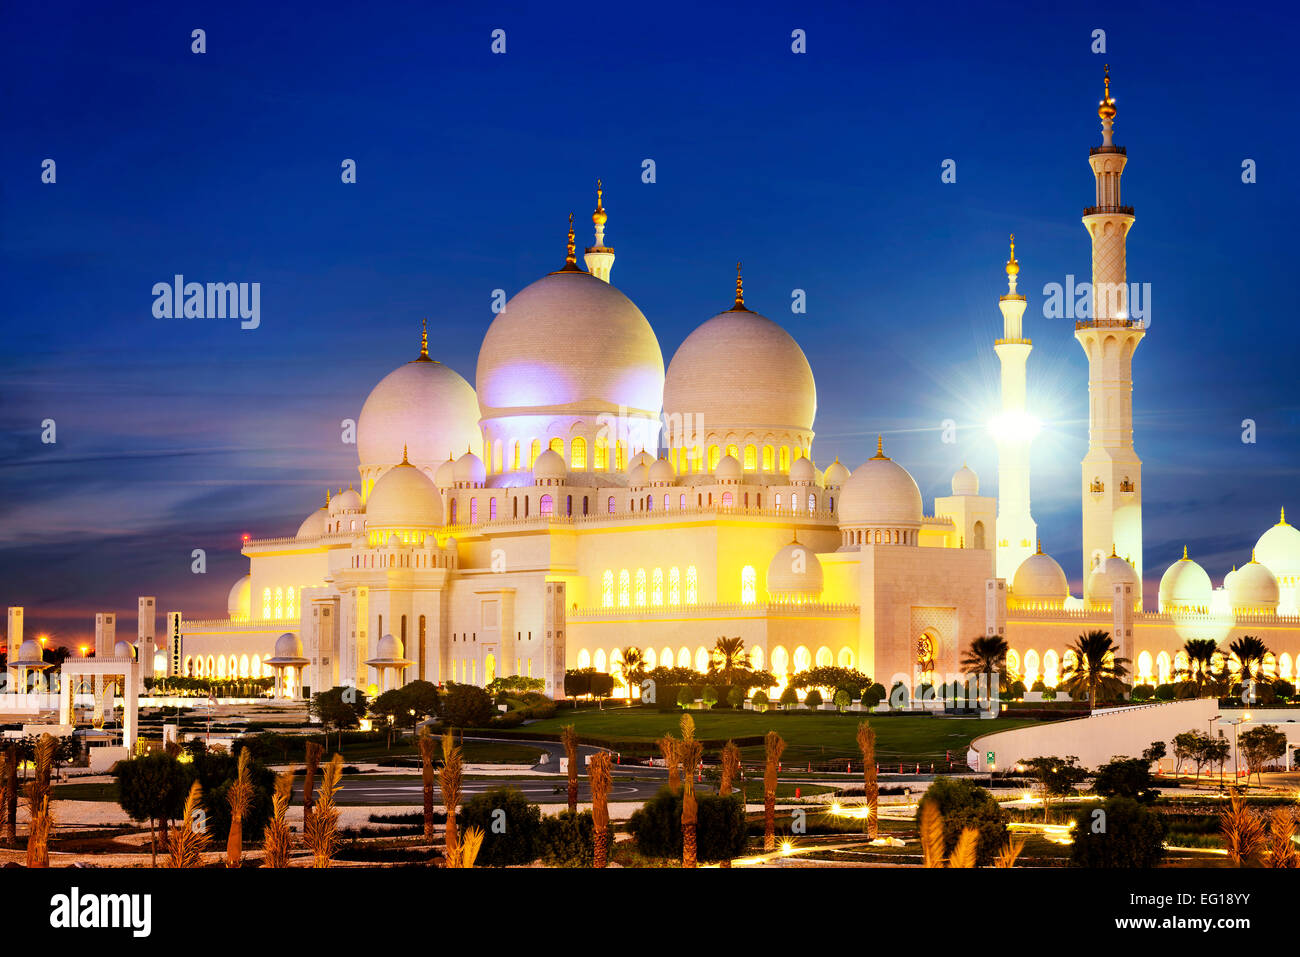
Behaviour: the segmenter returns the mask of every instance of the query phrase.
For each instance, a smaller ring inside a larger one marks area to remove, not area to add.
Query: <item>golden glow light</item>
[[[1023,443],[1031,441],[1041,430],[1041,424],[1038,419],[1024,411],[1008,410],[993,416],[989,423],[988,428],[998,443]]]

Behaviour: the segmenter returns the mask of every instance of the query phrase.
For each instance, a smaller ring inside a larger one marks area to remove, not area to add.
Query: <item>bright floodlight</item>
[[[1023,411],[1010,411],[999,413],[990,420],[988,428],[997,442],[1029,442],[1040,432],[1041,425],[1035,417]]]

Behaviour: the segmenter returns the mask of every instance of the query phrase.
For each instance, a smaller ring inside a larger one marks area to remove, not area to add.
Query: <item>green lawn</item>
[[[861,714],[726,711],[692,711],[698,738],[709,740],[760,736],[771,730],[777,731],[788,744],[782,760],[788,766],[807,761],[824,762],[834,758],[855,760],[859,753],[855,737]],[[948,750],[956,762],[964,762],[969,743],[976,736],[1033,724],[1033,719],[1000,718],[995,720],[957,719],[907,715],[870,717],[877,736],[878,763],[942,761]],[[556,717],[528,724],[526,731],[558,736],[563,725],[573,723],[580,735],[649,745],[667,733],[679,734],[680,714],[660,712],[652,708],[623,708],[560,710]],[[762,759],[763,748],[755,746],[742,749],[746,762]]]

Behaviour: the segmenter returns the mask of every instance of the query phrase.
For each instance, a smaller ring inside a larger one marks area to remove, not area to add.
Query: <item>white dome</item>
[[[1229,600],[1233,610],[1252,611],[1265,611],[1276,610],[1280,597],[1280,591],[1277,580],[1268,567],[1257,561],[1253,560],[1240,568],[1233,576],[1229,587]]]
[[[800,543],[796,539],[778,551],[769,565],[767,573],[767,590],[773,596],[786,596],[819,597],[823,589],[824,576],[820,561],[812,549]]]
[[[1169,566],[1161,578],[1158,597],[1160,611],[1208,609],[1212,599],[1213,587],[1210,577],[1198,563],[1187,557],[1187,552],[1185,547],[1183,557]]]
[[[919,488],[908,471],[883,454],[883,448],[878,444],[878,454],[857,468],[843,485],[839,506],[839,520],[841,525],[919,525],[923,515],[923,502]]]
[[[125,640],[119,640],[115,642],[113,654],[114,658],[134,658],[134,646],[129,642]]]
[[[699,415],[709,429],[763,429],[811,431],[817,407],[815,380],[805,355],[793,338],[778,324],[755,312],[740,307],[715,315],[692,332],[680,346],[669,365],[664,386],[664,412],[669,415]]]
[[[481,450],[482,438],[478,424],[479,408],[474,389],[457,372],[438,362],[422,357],[397,368],[376,385],[364,403],[357,424],[357,448],[360,467],[390,467],[403,460],[404,446],[408,461],[420,468],[434,468],[457,449]]]
[[[951,485],[953,496],[979,495],[979,480],[977,474],[965,464],[953,475]]]
[[[735,457],[728,454],[721,457],[714,472],[717,482],[721,484],[734,484],[739,483],[742,473],[741,465]]]
[[[632,466],[628,469],[626,475],[626,479],[627,487],[632,488],[646,487],[649,483],[649,469],[647,465],[643,463]]]
[[[847,481],[850,476],[849,470],[836,458],[832,464],[826,469],[824,480],[825,486],[828,488],[840,487]]]
[[[341,491],[331,498],[329,505],[329,515],[334,516],[351,511],[359,511],[363,508],[360,496],[350,485],[346,490]]]
[[[288,660],[303,659],[303,646],[299,637],[294,633],[284,633],[275,641],[273,659]]]
[[[1059,563],[1049,555],[1039,552],[1025,559],[1013,574],[1012,593],[1015,599],[1020,602],[1059,608],[1069,596],[1068,580]]]
[[[468,451],[455,461],[453,468],[453,481],[459,486],[480,487],[486,482],[486,468],[481,459],[471,451]]]
[[[228,615],[232,618],[248,618],[251,614],[251,575],[245,575],[235,582],[228,595]]]
[[[10,665],[24,664],[29,666],[35,664],[43,664],[42,648],[35,639],[25,639],[19,646],[17,658],[9,662]]]
[[[563,481],[567,476],[567,470],[563,458],[556,451],[548,448],[539,454],[533,464],[533,475],[535,483]]]
[[[300,540],[307,540],[319,538],[326,533],[327,525],[328,509],[323,506],[308,515],[300,525],[295,537]]]
[[[435,484],[442,489],[447,489],[453,487],[455,480],[455,463],[450,456],[435,470],[434,477]]]
[[[1134,585],[1135,603],[1137,595],[1138,577],[1131,565],[1124,559],[1112,554],[1097,566],[1091,573],[1087,581],[1085,595],[1089,603],[1103,605],[1112,605],[1114,597],[1114,585],[1128,583]]]
[[[387,634],[382,636],[377,645],[377,658],[402,659],[404,650],[401,641],[392,634]]]
[[[541,410],[595,413],[625,409],[655,414],[660,410],[664,379],[662,354],[656,336],[642,312],[616,287],[583,271],[558,271],[535,281],[511,298],[489,327],[480,350],[476,376],[480,411],[484,418]]]
[[[1259,539],[1254,550],[1254,559],[1264,565],[1271,571],[1280,584],[1294,584],[1300,577],[1300,529],[1287,524],[1283,509],[1279,522],[1265,532]]]
[[[629,469],[643,464],[648,468],[652,466],[657,459],[646,450],[642,450],[632,457],[629,463]]]
[[[789,474],[789,479],[792,484],[807,485],[811,484],[815,481],[816,469],[809,457],[804,456],[795,460],[791,466]]]
[[[377,481],[368,499],[366,516],[368,531],[398,528],[432,528],[440,526],[443,522],[441,497],[433,482],[421,471],[408,463],[402,463],[384,473]]]
[[[648,477],[649,484],[658,486],[673,484],[676,477],[671,463],[665,458],[659,458],[649,466]]]

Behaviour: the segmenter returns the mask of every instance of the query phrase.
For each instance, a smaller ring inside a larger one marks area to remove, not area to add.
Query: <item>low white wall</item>
[[[1164,741],[1172,754],[1172,739],[1179,733],[1194,729],[1209,733],[1211,720],[1221,712],[1216,699],[1193,699],[1099,710],[1086,717],[1047,722],[981,736],[971,742],[978,755],[978,771],[989,772],[988,752],[994,752],[996,769],[1005,770],[1020,761],[1040,756],[1077,756],[1082,767],[1096,768],[1116,756],[1138,757],[1153,741]]]

